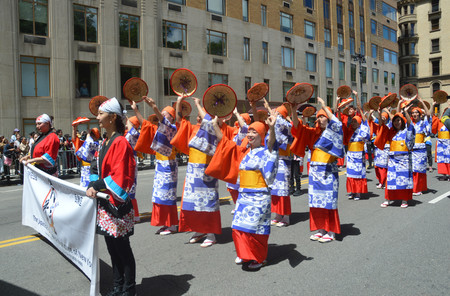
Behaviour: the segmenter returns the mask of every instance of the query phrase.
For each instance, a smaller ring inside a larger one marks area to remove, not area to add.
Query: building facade
[[[438,0],[403,0],[398,2],[398,12],[399,16],[398,23],[399,28],[398,33],[399,49],[400,85],[410,83],[416,85],[420,96],[427,101],[432,102],[432,95],[437,90],[443,90],[450,94],[450,69],[444,66],[450,64],[450,41],[447,30],[450,29],[450,16],[445,13],[450,13],[450,1]],[[442,112],[444,108],[438,108],[437,112]]]
[[[395,0],[154,0],[48,0],[9,0],[4,2],[1,18],[2,28],[0,81],[1,133],[7,134],[17,127],[26,132],[34,130],[34,119],[43,112],[54,116],[56,127],[68,132],[73,119],[79,116],[93,118],[88,108],[90,98],[96,95],[122,98],[122,86],[128,78],[136,76],[146,80],[150,94],[161,108],[177,100],[170,89],[169,80],[171,73],[178,68],[189,68],[198,78],[198,89],[195,96],[202,97],[204,91],[212,84],[227,83],[237,92],[239,112],[247,111],[248,106],[245,102],[246,90],[257,82],[267,82],[271,88],[267,99],[273,104],[283,101],[287,90],[297,82],[309,82],[315,87],[312,103],[318,95],[330,105],[334,104],[337,88],[341,85],[348,85],[359,92],[363,102],[373,96],[397,92],[399,87],[397,31],[397,4]],[[139,107],[146,116],[152,111],[141,103]],[[129,103],[124,98],[123,102],[129,110]],[[361,54],[360,59],[355,58],[355,54]]]

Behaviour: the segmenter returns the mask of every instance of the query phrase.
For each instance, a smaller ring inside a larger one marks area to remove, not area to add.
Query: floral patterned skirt
[[[128,199],[117,207],[111,203],[107,200],[103,199],[97,199],[97,233],[102,235],[116,237],[114,238],[131,236],[134,232],[134,211],[132,203],[130,199]]]

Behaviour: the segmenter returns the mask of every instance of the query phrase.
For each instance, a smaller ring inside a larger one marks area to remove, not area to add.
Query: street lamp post
[[[353,60],[353,61],[358,62],[359,66],[360,82],[360,90],[359,95],[362,100],[363,86],[363,80],[362,66],[363,62],[365,65],[366,61],[365,57],[363,54],[359,53],[355,53],[355,54],[351,56]],[[361,99],[361,103],[364,104],[365,102],[364,100],[364,103]],[[366,71],[366,75],[367,77],[367,73]]]

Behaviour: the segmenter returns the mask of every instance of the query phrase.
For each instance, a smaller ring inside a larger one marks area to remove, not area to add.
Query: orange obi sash
[[[259,171],[244,170],[240,170],[239,173],[239,178],[240,176],[239,183],[241,184],[239,184],[241,188],[263,188],[267,187],[267,185],[263,177],[261,172],[258,170]]]
[[[212,156],[210,156],[194,148],[189,148],[189,161],[190,163],[209,164],[212,158]]]
[[[311,162],[331,163],[332,163],[337,160],[337,157],[333,156],[330,154],[323,151],[318,148],[317,148],[313,150],[311,158]]]
[[[364,142],[350,142],[348,146],[348,151],[355,152],[360,152],[364,151]]]
[[[416,134],[415,137],[415,143],[424,143],[425,141],[425,135],[423,134]]]
[[[81,160],[81,165],[84,166],[90,166],[91,164],[91,163]]]
[[[289,156],[290,154],[290,145],[287,145],[287,146],[286,150],[280,149],[279,150],[279,156]]]
[[[450,139],[450,132],[448,131],[439,131],[438,134],[438,138],[441,139]]]
[[[172,152],[170,156],[165,156],[157,152],[156,151],[155,158],[158,160],[163,161],[172,160],[176,159],[176,154],[175,149],[172,149]]]
[[[390,151],[397,152],[407,152],[409,151],[404,140],[398,141],[393,141],[395,140],[391,141],[390,150]]]

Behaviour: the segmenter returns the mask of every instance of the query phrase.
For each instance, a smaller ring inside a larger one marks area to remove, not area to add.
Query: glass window
[[[244,37],[243,40],[244,59],[245,60],[249,61],[250,59],[250,39],[246,37]]]
[[[305,37],[308,39],[315,40],[315,23],[305,20]]]
[[[356,82],[356,64],[351,64],[351,80],[352,82]]]
[[[364,6],[364,0],[359,0],[359,5],[362,9]]]
[[[370,10],[375,11],[376,11],[376,0],[370,0]]]
[[[125,14],[119,14],[119,20],[120,42],[120,46],[125,47],[135,48],[139,48],[139,17]]]
[[[409,43],[405,43],[403,44],[404,48],[404,51],[403,55],[406,56],[410,55],[409,54]]]
[[[284,12],[280,12],[280,30],[287,33],[292,33],[293,31],[293,16],[285,13]]]
[[[371,54],[372,58],[376,59],[377,57],[378,46],[376,44],[372,44],[371,47]]]
[[[396,77],[395,73],[391,73],[391,85],[394,86],[395,86],[395,75]]]
[[[372,69],[372,83],[378,84],[379,80],[379,70],[377,69]]]
[[[97,19],[98,17],[97,8],[88,7],[80,5],[74,4],[74,40],[90,42],[97,42]]]
[[[439,39],[432,39],[431,42],[431,52],[438,52],[440,50],[440,46]]]
[[[224,74],[210,73],[208,73],[208,87],[209,87],[216,84],[228,84],[228,75]]]
[[[325,47],[330,48],[331,48],[331,30],[329,29],[324,29],[324,39]]]
[[[121,97],[122,99],[126,99],[123,93],[123,87],[126,81],[131,78],[133,77],[137,77],[140,78],[141,69],[140,67],[128,66],[122,66],[121,64],[120,69],[121,89],[122,93],[120,94],[122,95]]]
[[[286,47],[282,47],[282,66],[285,67],[290,68],[294,68],[294,49]]]
[[[410,51],[411,55],[415,55],[416,54],[415,51],[416,44],[413,42],[411,43],[410,44]]]
[[[415,36],[415,24],[413,23],[410,24],[411,29],[411,33],[410,36]]]
[[[414,14],[415,5],[413,4],[409,6],[410,8],[410,14]]]
[[[19,0],[19,28],[21,33],[31,34],[35,35],[44,36],[48,36],[48,5],[47,0]]]
[[[21,66],[21,70],[22,96],[27,96],[46,97],[50,96],[50,59],[46,58],[35,57],[21,56],[20,59]]]
[[[225,0],[207,0],[207,11],[218,14],[223,15],[225,15]]]
[[[314,90],[313,89],[313,93],[311,97],[308,102],[313,104],[317,104],[318,88],[318,86],[316,85],[312,85]]]
[[[416,68],[416,64],[414,63],[412,63],[411,66],[411,76],[415,77],[416,76],[417,76]]]
[[[349,28],[352,28],[353,30],[354,26],[354,18],[353,11],[349,11]]]
[[[338,33],[338,49],[339,51],[343,51],[344,49],[344,38],[342,33]]]
[[[382,14],[387,17],[394,21],[397,21],[397,9],[391,6],[384,2],[382,2]]]
[[[168,68],[164,68],[164,95],[167,96],[174,96],[176,95],[173,91],[170,85],[170,79],[173,73],[176,69]]]
[[[337,23],[341,25],[343,24],[343,18],[342,7],[341,5],[337,5]]]
[[[354,55],[355,53],[355,39],[356,38],[352,37],[350,39],[350,54]]]
[[[386,71],[384,71],[384,84],[387,85],[388,83],[388,72]]]
[[[440,60],[433,60],[431,61],[432,67],[432,74],[433,76],[438,75],[440,75]]]
[[[361,41],[360,44],[360,54],[365,56],[366,54],[365,46],[365,42],[363,41]]]
[[[267,7],[265,5],[261,5],[261,25],[263,26],[267,26]]]
[[[207,50],[208,54],[223,56],[227,56],[227,38],[226,33],[219,32],[210,30],[207,30]]]
[[[324,19],[328,19],[329,21],[330,17],[330,0],[323,0],[324,17]]]
[[[364,33],[364,17],[362,16],[360,16],[360,32]]]
[[[327,88],[327,95],[326,99],[327,106],[333,106],[334,104],[334,99],[333,101],[334,96],[334,92],[333,88]]]
[[[404,72],[405,77],[409,77],[410,76],[409,65],[410,64],[405,64],[404,67],[403,71],[404,70],[403,74]]]
[[[316,72],[316,54],[306,52],[306,70],[312,72]]]
[[[94,63],[79,62],[75,61],[75,69],[76,89],[79,91],[76,93],[76,97],[87,97],[89,98],[98,95],[99,87],[99,74],[98,70],[99,70],[98,64]]]
[[[339,61],[339,79],[341,80],[345,80],[345,62]]]
[[[262,60],[263,64],[268,64],[268,43],[263,41],[262,44]]]
[[[327,58],[325,59],[326,71],[326,77],[328,78],[332,78],[333,74],[332,63],[333,62],[332,59]]]
[[[304,6],[311,9],[314,9],[314,0],[304,0],[303,3],[304,1]]]
[[[377,22],[375,20],[371,20],[371,34],[376,35],[377,35]]]
[[[397,35],[396,30],[395,30],[383,25],[383,38],[389,40],[393,42],[397,42]]]
[[[432,12],[436,12],[439,11],[439,0],[432,0],[431,2],[432,8]]]
[[[361,66],[362,82],[363,83],[367,83],[367,68],[363,66]]]
[[[247,92],[251,87],[251,77],[245,77],[244,84],[245,94],[247,94]]]
[[[384,53],[384,61],[387,62],[394,64],[397,64],[397,53],[389,50],[385,48],[383,49]]]
[[[249,20],[248,4],[248,0],[242,0],[243,19],[243,21],[244,21],[248,22]]]
[[[165,1],[176,3],[181,5],[185,5],[185,0],[167,0]]]
[[[187,29],[185,24],[181,24],[164,20],[163,21],[163,47],[179,49],[186,50],[186,41]]]
[[[431,22],[431,29],[432,31],[439,30],[440,28],[440,21],[439,23],[440,19],[438,18],[434,19],[432,19]]]

